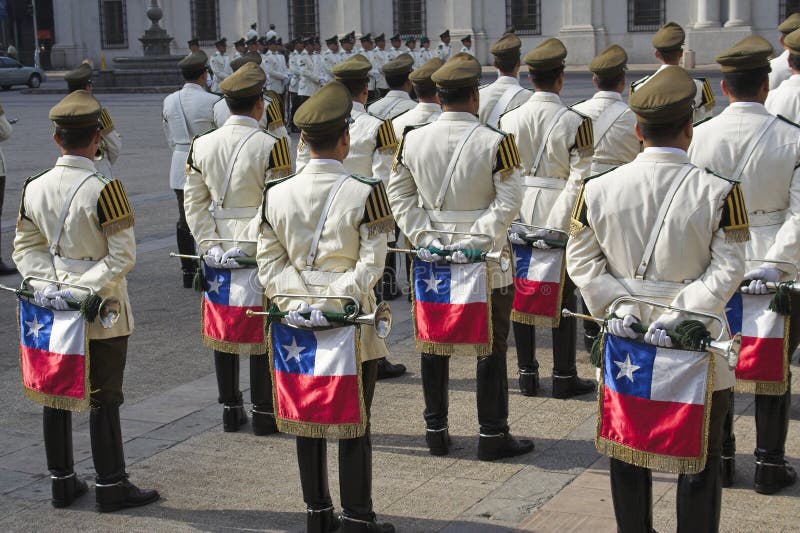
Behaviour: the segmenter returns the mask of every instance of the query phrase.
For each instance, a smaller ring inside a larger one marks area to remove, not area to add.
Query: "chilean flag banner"
[[[249,309],[255,311],[263,311],[264,303],[263,291],[257,277],[257,268],[226,269],[209,267],[203,263],[203,269],[205,284],[201,313],[202,333],[205,345],[221,352],[246,355],[263,355],[266,351],[266,343],[264,337],[265,317],[260,316],[247,317],[245,313]]]
[[[273,374],[273,395],[277,425],[281,432],[313,438],[353,438],[363,436],[366,428],[366,413],[361,384],[361,363],[359,349],[359,327],[355,325],[322,330],[313,330],[296,328],[277,321],[272,321],[269,328],[271,369]]]
[[[770,395],[781,395],[786,392],[788,381],[788,333],[789,317],[768,310],[772,295],[753,295],[736,293],[726,308],[726,315],[732,332],[742,332],[742,345],[736,369],[736,391]]]
[[[26,397],[44,406],[73,411],[80,411],[88,407],[90,390],[89,375],[89,355],[85,321],[79,311],[58,311],[42,307],[21,298],[19,302],[18,312],[20,333],[20,361],[23,385]]]
[[[540,249],[526,245],[511,245],[515,264],[514,278],[515,292],[511,317],[513,321],[524,324],[557,328],[560,322],[560,313],[563,293],[562,289],[565,275],[565,250],[560,248]]]
[[[413,296],[412,310],[417,349],[424,353],[440,355],[459,355],[484,356],[491,354],[492,342],[490,311],[491,302],[488,287],[488,270],[485,262],[458,264],[431,262],[414,259],[412,276]]]
[[[603,365],[601,383],[598,396],[599,407],[596,445],[599,452],[619,460],[642,467],[677,473],[697,473],[705,467],[714,367],[710,353],[658,347],[633,340],[620,338],[606,333],[603,338]]]

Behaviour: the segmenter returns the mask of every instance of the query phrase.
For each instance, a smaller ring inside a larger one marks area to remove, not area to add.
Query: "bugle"
[[[243,267],[248,268],[252,268],[257,267],[257,261],[255,257],[245,256],[235,257],[236,262]],[[203,239],[198,243],[201,245],[205,242],[229,242],[237,245],[240,243],[245,243],[256,244],[256,241],[241,240],[235,239]],[[179,254],[181,253],[169,252],[170,257],[185,259],[193,259],[199,261],[203,260],[203,256],[199,255]]]
[[[800,292],[800,286],[793,286],[792,284],[797,282],[800,272],[795,264],[787,261],[764,259],[747,259],[746,262],[750,262],[773,263],[789,267],[794,273],[793,279],[789,282],[764,282],[767,289],[771,292],[775,292],[781,289],[786,289],[795,292]],[[745,292],[741,290],[749,285],[752,280],[744,279],[740,285],[740,292]]]
[[[508,271],[511,265],[511,257],[509,249],[504,246],[502,250],[489,252],[471,249],[453,250],[447,250],[431,247],[426,247],[430,252],[442,257],[442,261],[452,262],[451,256],[456,251],[461,251],[471,262],[484,261],[491,261],[498,264],[502,272]],[[491,240],[493,250],[495,247],[495,238],[487,234],[464,232],[440,230],[422,230],[415,235],[418,236],[424,233],[431,233],[462,236],[484,237]],[[388,248],[390,252],[417,254],[419,249],[410,249]]]
[[[512,233],[515,227],[521,227],[534,230],[534,231],[524,233],[520,237],[530,245],[540,240],[552,248],[566,248],[566,244],[569,236],[568,232],[561,230],[548,228],[514,221],[509,229],[509,234]],[[563,235],[563,238],[554,239],[537,235],[540,231],[545,231]]]

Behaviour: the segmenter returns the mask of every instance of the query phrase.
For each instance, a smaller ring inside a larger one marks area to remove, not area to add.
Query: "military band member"
[[[507,230],[517,214],[521,203],[519,160],[512,135],[481,125],[477,119],[481,66],[471,55],[458,53],[433,74],[443,111],[436,121],[406,133],[396,159],[387,191],[392,209],[400,229],[420,250],[419,260],[434,261],[437,257],[422,250],[429,246],[459,250],[492,247],[479,237],[451,240],[447,234],[419,233],[423,230],[445,230],[481,233],[493,236],[496,251],[508,246]],[[491,460],[523,454],[534,449],[531,440],[516,440],[509,432],[506,360],[507,340],[514,290],[511,271],[502,272],[496,264],[488,263],[489,287],[491,291],[492,351],[490,355],[477,358],[477,400],[479,428],[478,459]],[[447,455],[450,444],[448,429],[448,396],[449,356],[422,353],[421,370],[425,403],[426,442],[432,455]],[[452,178],[447,188],[442,187],[450,160],[454,162]],[[462,252],[454,252],[454,261],[467,261]],[[463,148],[454,160],[454,154],[459,145]],[[438,206],[437,197],[443,199]]]
[[[551,37],[525,55],[524,61],[529,68],[529,77],[536,90],[527,102],[500,117],[500,130],[514,134],[522,163],[524,197],[519,217],[523,223],[566,232],[569,228],[569,216],[583,179],[589,176],[594,144],[591,118],[563,105],[559,95],[564,85],[564,60],[568,52],[561,41]],[[553,397],[563,399],[595,391],[594,381],[578,378],[576,363],[576,324],[574,319],[561,318],[558,328],[552,329],[553,341]],[[517,348],[520,392],[527,396],[536,396],[539,388],[539,365],[536,358],[535,327],[527,324],[512,322]],[[577,304],[572,281],[567,277],[563,286],[563,306],[573,310]],[[537,247],[546,248],[546,244],[537,242]]]
[[[389,89],[389,88],[384,75],[382,72],[382,68],[389,60],[387,57],[387,52],[385,48],[386,44],[385,39],[385,34],[382,33],[374,38],[376,47],[373,51],[375,59],[375,63],[379,72],[376,83],[376,88],[379,98],[385,96]]]
[[[199,251],[207,265],[213,268],[238,268],[237,258],[255,256],[255,244],[222,242],[215,239],[234,239],[238,241],[257,241],[256,217],[265,182],[288,175],[292,167],[286,139],[280,139],[259,128],[258,120],[264,115],[265,101],[263,97],[265,77],[258,65],[249,61],[221,84],[225,102],[232,115],[217,129],[195,138],[188,156],[184,203],[187,222],[199,245]],[[247,420],[239,387],[239,353],[229,353],[215,349],[214,357],[220,403],[224,404],[223,427],[226,432],[237,431]],[[253,432],[258,436],[277,432],[273,410],[269,368],[266,354],[249,354],[250,370]]]
[[[125,276],[135,264],[136,244],[133,227],[134,216],[121,182],[101,175],[93,165],[93,157],[101,141],[102,107],[87,91],[78,90],[69,94],[50,110],[49,118],[55,125],[54,140],[62,153],[53,169],[30,178],[25,182],[17,224],[13,258],[22,275],[54,279],[88,287],[101,297],[116,297],[121,303],[119,321],[106,330],[97,319],[87,325],[88,346],[92,356],[87,378],[91,381],[89,427],[92,455],[96,474],[96,504],[98,512],[106,512],[149,504],[160,498],[157,491],[139,489],[129,481],[125,466],[119,409],[123,401],[122,387],[128,339],[134,327]],[[71,411],[44,407],[44,446],[51,478],[53,507],[66,507],[87,491],[87,484],[75,476],[73,465]],[[59,289],[55,284],[39,284],[33,297],[38,305],[61,310],[67,310],[66,299],[82,299],[76,289]]]
[[[278,39],[278,35],[275,28],[276,28],[275,24],[269,24],[269,28],[265,35],[265,36],[268,40],[273,38]]]
[[[788,61],[790,52],[784,41],[789,34],[800,28],[800,13],[794,13],[789,16],[778,26],[778,30],[781,34],[779,40],[783,48],[782,54],[770,60],[771,71],[769,75],[769,89],[772,90],[778,87],[781,83],[789,78],[792,73]]]
[[[506,33],[490,47],[490,51],[494,57],[494,65],[498,72],[498,77],[496,81],[480,88],[480,100],[479,117],[480,121],[492,127],[498,127],[500,116],[507,111],[520,106],[529,99],[531,92],[520,85],[519,78],[521,40],[512,33]]]
[[[685,40],[685,32],[681,26],[674,22],[669,22],[657,31],[652,40],[655,51],[655,56],[661,63],[660,70],[672,65],[679,65],[683,54],[683,47]],[[712,115],[715,102],[713,91],[707,78],[694,78],[697,89],[694,103],[695,107],[693,118],[695,122]],[[650,79],[652,74],[631,83],[630,91],[631,95]]]
[[[235,51],[231,59],[235,59],[244,55],[247,51],[244,38],[241,38],[234,43]]]
[[[416,49],[417,43],[416,37],[410,36],[405,41],[406,50],[402,53],[406,53],[412,57],[413,61],[412,67],[415,68],[420,65],[419,60],[420,62],[419,51]]]
[[[250,25],[250,29],[246,32],[245,39],[248,41],[253,40],[251,39],[255,38],[257,42],[258,37],[257,24],[258,23],[254,22]]]
[[[173,152],[169,178],[170,187],[174,190],[178,202],[179,216],[176,228],[178,250],[182,254],[194,255],[195,242],[185,218],[184,205],[184,186],[187,155],[193,138],[214,128],[213,106],[219,97],[206,91],[206,82],[208,75],[206,68],[207,57],[203,54],[192,54],[181,60],[178,64],[185,82],[182,88],[166,97],[164,101],[162,114],[164,130],[168,145]],[[183,288],[191,288],[197,268],[194,260],[182,259]]]
[[[293,114],[299,106],[301,102],[298,92],[300,80],[300,69],[299,60],[303,50],[302,40],[297,36],[292,42],[294,47],[288,58],[288,66],[290,78],[289,89],[291,108],[291,114]],[[290,116],[290,123],[293,132],[299,131],[295,126]]]
[[[385,120],[391,120],[403,112],[415,107],[416,103],[410,98],[411,83],[409,79],[409,75],[413,69],[413,58],[408,54],[402,54],[383,65],[382,70],[390,90],[385,96],[369,105],[368,110],[371,114]]]
[[[748,210],[751,238],[747,245],[746,256],[748,260],[768,260],[785,261],[794,265],[800,264],[800,138],[800,126],[783,117],[771,116],[763,104],[768,92],[769,57],[773,52],[772,46],[762,37],[751,35],[716,57],[723,71],[722,88],[730,104],[721,114],[696,126],[689,154],[691,161],[701,168],[707,168],[741,182],[741,191]],[[790,385],[782,396],[755,394],[756,449],[755,490],[760,493],[771,494],[795,482],[796,474],[784,457],[791,399]],[[794,279],[795,270],[785,264],[749,263],[744,278],[752,280],[748,291],[767,294],[762,281],[785,281]],[[723,451],[725,471],[730,482],[733,478],[735,449],[732,432]],[[793,353],[800,339],[800,326],[794,316],[790,319],[788,358]],[[800,32],[788,35],[785,43],[791,46],[789,38]]]
[[[201,49],[199,43],[199,39],[196,37],[192,37],[191,39],[187,41],[187,45],[189,49],[189,54],[192,54],[201,52]]]
[[[8,140],[11,136],[13,129],[11,124],[6,115],[1,105],[0,107],[0,142]],[[6,180],[6,164],[5,157],[1,149],[0,151],[0,214],[1,216],[4,201]],[[17,269],[12,265],[6,263],[0,258],[0,275],[8,275],[17,273]]]
[[[227,55],[227,38],[223,38],[215,42],[215,46],[217,50],[214,56],[212,56],[209,62],[209,65],[213,75],[212,92],[219,93],[219,84],[228,76],[233,73],[232,72],[230,65],[231,58]]]
[[[268,297],[281,293],[343,294],[357,298],[363,312],[370,312],[376,306],[372,288],[380,278],[387,246],[387,233],[394,229],[382,181],[354,175],[342,163],[350,147],[352,95],[341,83],[331,81],[297,110],[296,120],[302,131],[302,140],[310,152],[309,161],[302,170],[290,178],[269,183],[264,193],[258,249],[259,276]],[[372,507],[372,459],[370,429],[368,421],[365,434],[357,438],[339,440],[339,473],[342,511],[341,532],[394,532],[394,527],[388,523],[378,523]],[[327,449],[325,439],[296,437],[297,454],[303,498],[308,508],[306,530],[312,533],[324,533],[339,528],[339,521],[334,515],[327,479]],[[378,338],[372,326],[361,326],[362,378],[363,395],[368,417],[374,392],[377,369],[376,358],[388,354],[384,341]],[[308,321],[296,315],[286,319],[292,326],[325,326],[328,321],[317,311]],[[273,301],[282,309],[308,310],[308,302],[277,297]],[[319,220],[322,230],[315,250],[310,247]],[[334,196],[326,215],[322,208],[333,191]],[[333,187],[341,187],[337,194]]]
[[[461,39],[462,47],[459,52],[467,53],[474,56],[474,54],[471,49],[472,43],[471,35],[467,35]]]
[[[424,64],[431,59],[438,56],[435,55],[433,50],[430,49],[431,44],[430,39],[426,36],[422,36],[420,39],[420,49],[418,53],[418,57],[417,64],[413,65],[415,69],[419,67]]]
[[[327,48],[322,54],[322,58],[325,76],[329,79],[333,79],[332,68],[341,61],[339,42],[337,36],[335,35],[325,40]]]
[[[438,58],[432,58],[421,67],[411,72],[408,77],[418,98],[418,103],[412,108],[398,115],[392,119],[392,124],[397,140],[401,141],[405,131],[410,126],[427,124],[436,120],[442,111],[435,84],[431,78],[434,72],[443,66],[443,62]]]
[[[436,54],[442,61],[446,62],[450,57],[452,53],[450,44],[451,38],[449,29],[447,29],[439,35],[441,42],[437,46],[436,50]]]
[[[104,175],[113,177],[113,165],[118,159],[122,146],[122,141],[106,108],[103,108],[101,116],[101,142],[94,159],[96,168]],[[73,92],[77,90],[83,90],[93,93],[93,69],[91,64],[85,61],[75,69],[66,73],[63,77],[67,83],[68,92]]]
[[[360,52],[372,65],[372,69],[369,74],[368,95],[368,102],[373,102],[379,98],[377,91],[377,79],[380,74],[380,67],[377,63],[373,52],[374,48],[371,33],[366,33],[361,36],[359,40],[361,48]]]
[[[354,49],[355,41],[355,31],[351,31],[350,33],[344,35],[340,40],[341,48],[340,53],[341,61],[345,61],[357,53]]]
[[[278,42],[278,38],[274,37],[267,40],[269,49],[265,56],[265,61],[267,68],[267,89],[269,97],[276,102],[277,109],[281,111],[281,121],[283,121],[284,97],[286,90],[286,86],[289,80],[288,70],[285,58],[282,52],[278,51],[283,47]]]
[[[387,61],[390,61],[405,51],[402,50],[402,41],[399,32],[390,38],[390,42],[391,46],[387,52]]]
[[[674,65],[660,71],[629,100],[637,119],[637,131],[644,143],[644,150],[634,161],[586,181],[572,213],[571,237],[567,245],[567,268],[594,316],[606,316],[608,307],[617,297],[634,296],[696,311],[720,315],[741,281],[744,267],[744,242],[749,236],[740,185],[690,164],[686,151],[692,139],[692,115],[696,86],[686,71]],[[729,409],[734,377],[724,357],[714,356],[715,368],[705,469],[696,474],[679,475],[677,493],[677,531],[718,531],[721,500],[721,452],[724,420]],[[611,458],[610,470],[611,490],[618,530],[622,533],[652,531],[652,479],[650,470]],[[650,325],[643,341],[667,348],[673,344],[666,330],[689,316],[682,316],[643,304],[630,303],[619,307],[607,330],[618,337],[638,338],[632,324]]]
[[[259,53],[258,35],[252,35],[247,38],[245,42],[247,49],[247,53]],[[249,30],[247,34],[250,34]]]
[[[789,53],[787,61],[792,74],[777,87],[770,90],[764,105],[769,112],[774,115],[780,115],[794,122],[800,122],[800,30],[796,30],[783,38],[783,44]]]
[[[298,89],[298,100],[300,105],[319,89],[325,80],[324,75],[318,68],[318,64],[314,54],[314,41],[313,37],[308,37],[303,40],[304,49],[300,55],[298,61],[298,68],[300,79]]]

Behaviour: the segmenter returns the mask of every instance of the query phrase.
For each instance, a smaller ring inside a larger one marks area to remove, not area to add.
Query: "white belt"
[[[566,187],[567,178],[530,176],[526,174],[523,184],[528,187],[535,187],[549,189],[555,189],[562,190]]]
[[[748,213],[749,226],[753,227],[760,227],[780,225],[785,221],[787,212],[789,210],[783,209],[785,210],[779,210],[767,212],[759,211]]]
[[[92,268],[92,267],[100,262],[95,260],[74,259],[57,256],[53,256],[53,262],[56,270],[61,271],[78,274],[83,274]]]
[[[348,272],[334,272],[314,270],[304,270],[300,272],[303,282],[308,285],[317,286],[327,286],[339,279],[343,275],[348,274]]]
[[[255,207],[225,208],[214,206],[213,203],[209,210],[211,216],[215,219],[251,219],[258,214],[259,208]]]
[[[616,280],[634,297],[672,300],[688,285],[683,283],[662,281],[644,280],[629,278],[624,278]]]
[[[188,153],[190,149],[190,144],[176,144],[174,147],[174,151],[179,152],[186,152]]]
[[[485,210],[444,211],[439,210],[425,209],[431,222],[440,223],[451,223],[455,224],[460,223],[474,223],[478,218],[484,214]]]

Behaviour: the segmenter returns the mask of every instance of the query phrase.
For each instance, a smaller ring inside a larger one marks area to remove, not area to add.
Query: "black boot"
[[[393,525],[385,522],[381,523],[373,521],[367,521],[354,519],[346,516],[342,516],[342,533],[393,533],[396,531]]]
[[[348,473],[340,476],[340,491],[342,507],[342,532],[369,532],[392,533],[395,529],[390,523],[377,523],[373,508],[371,491],[372,487],[372,454],[370,429],[368,424],[364,436],[352,439],[340,439],[339,444],[339,471]]]
[[[484,461],[491,461],[499,459],[518,456],[531,452],[534,448],[534,444],[531,440],[525,439],[517,439],[508,433],[500,433],[502,434],[490,435],[481,434],[479,438],[478,449],[478,459]]]
[[[512,322],[516,346],[519,372],[519,386],[521,394],[525,396],[537,396],[539,388],[538,362],[535,356],[535,327],[530,325]]]
[[[223,432],[235,432],[247,422],[247,416],[244,410],[242,396],[239,386],[239,356],[214,350],[215,368],[219,394],[218,401],[223,404]]]
[[[406,372],[406,367],[402,364],[393,364],[384,357],[377,360],[378,362],[378,370],[377,379],[386,379],[400,377]]]
[[[305,437],[296,437],[296,448],[303,498],[309,513],[307,523],[310,524],[312,520],[322,522],[322,515],[314,516],[318,512],[329,512],[333,515],[333,505],[329,491],[327,464],[327,454],[326,439],[321,439]],[[313,530],[309,526],[309,532]]]
[[[722,466],[721,457],[708,455],[706,462],[706,466],[701,472],[692,475],[684,474],[679,476],[676,501],[677,513],[677,533],[684,533],[713,533],[719,531],[719,527],[722,492]]]
[[[322,510],[317,510],[307,509],[307,520],[306,533],[326,533],[338,530],[341,524],[339,517],[335,516],[333,507]]]
[[[793,467],[785,461],[781,463],[768,463],[757,460],[755,474],[755,492],[762,494],[773,494],[788,486],[793,485],[796,481],[797,475]]]
[[[448,393],[449,371],[449,357],[422,353],[421,358],[421,374],[425,407],[423,414],[426,425],[426,441],[432,455],[446,455],[449,447],[448,418]]]
[[[178,250],[180,254],[187,255],[196,255],[195,242],[193,236],[188,227],[179,223],[176,227],[176,235]],[[183,288],[192,288],[194,279],[198,266],[196,261],[192,259],[181,259],[182,272],[183,278]]]
[[[258,436],[270,435],[278,432],[273,406],[271,376],[269,369],[269,360],[267,355],[250,355],[250,366],[251,400],[253,404],[252,415],[252,429],[254,434]]]
[[[789,418],[791,391],[788,387],[786,392],[781,396],[763,395],[756,395],[756,430],[757,446],[755,450],[756,467],[754,483],[756,492],[763,494],[773,494],[788,486],[792,485],[796,480],[796,474],[793,468],[785,461],[784,454],[789,422]]]
[[[554,359],[553,382],[553,398],[566,399],[576,396],[590,393],[596,391],[596,383],[592,380],[578,378],[576,366],[576,323],[574,318],[565,318],[561,317],[559,328],[553,328],[553,355]],[[564,295],[564,306],[571,310],[575,309],[576,299],[574,295]]]
[[[51,473],[52,497],[51,503],[55,508],[67,507],[77,498],[86,493],[88,489],[87,484],[78,478],[74,472],[74,466],[71,415],[69,411],[43,407],[43,430],[48,469]]]
[[[142,506],[153,502],[159,499],[159,493],[154,490],[139,489],[129,481],[125,470],[125,466],[118,406],[104,406],[90,409],[90,434],[93,460],[97,474],[96,483],[96,507],[99,512],[109,512],[126,508]]]
[[[731,388],[730,395],[730,408],[727,413],[723,427],[724,434],[722,446],[722,487],[727,488],[733,486],[735,477],[735,462],[736,444],[734,430],[734,393]]]
[[[652,472],[648,469],[636,466],[611,458],[610,463],[610,481],[613,505],[619,533],[640,533],[653,531],[652,526]]]

